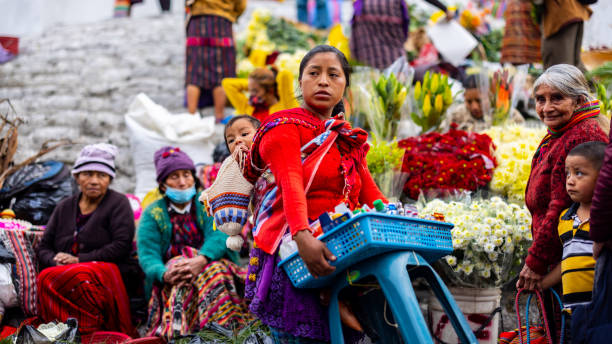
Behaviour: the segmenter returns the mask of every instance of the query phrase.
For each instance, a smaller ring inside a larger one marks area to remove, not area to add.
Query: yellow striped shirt
[[[594,272],[595,260],[593,257],[593,242],[589,237],[589,221],[581,222],[576,213],[580,204],[576,203],[561,214],[558,229],[559,236],[563,246],[563,253],[561,265],[562,277],[563,297],[564,307],[571,308],[577,305],[587,303],[591,301],[594,278]]]

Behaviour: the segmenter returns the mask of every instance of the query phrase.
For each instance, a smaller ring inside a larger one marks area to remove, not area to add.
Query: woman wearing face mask
[[[162,147],[154,155],[157,179],[163,198],[152,203],[144,212],[138,227],[137,241],[139,260],[146,276],[145,285],[146,296],[150,296],[148,311],[147,335],[163,336],[167,341],[176,336],[197,332],[211,321],[229,329],[239,328],[249,320],[247,309],[237,291],[236,284],[244,284],[245,270],[239,268],[233,261],[237,261],[237,255],[227,249],[225,243],[228,235],[213,229],[213,219],[207,216],[200,203],[196,201],[199,196],[196,190],[195,166],[189,156],[178,148],[170,147]]]
[[[285,70],[278,72],[274,66],[267,68],[257,68],[250,74],[248,79],[236,78],[226,78],[222,81],[222,85],[227,97],[235,109],[237,114],[247,114],[256,117],[259,121],[263,121],[269,115],[279,111],[300,106],[294,94],[293,81],[293,76],[290,71]],[[243,92],[248,91],[249,97],[247,98]]]

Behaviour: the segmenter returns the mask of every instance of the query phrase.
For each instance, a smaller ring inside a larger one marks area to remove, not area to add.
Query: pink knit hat
[[[115,178],[115,167],[114,160],[118,150],[116,146],[104,143],[97,143],[99,144],[86,145],[81,151],[71,172],[74,175],[84,171],[96,171],[108,174],[111,178]]]

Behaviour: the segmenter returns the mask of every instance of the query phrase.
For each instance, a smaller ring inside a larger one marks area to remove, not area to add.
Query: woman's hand
[[[172,285],[176,285],[180,284],[181,285],[185,284],[184,279],[185,281],[185,276],[183,276],[181,269],[177,268],[176,264],[170,266],[163,275],[162,279],[164,283]]]
[[[79,263],[79,261],[78,257],[76,257],[67,253],[59,252],[61,253],[57,253],[53,259],[58,266],[62,266],[66,265]]]
[[[331,252],[324,243],[314,237],[309,230],[301,230],[294,237],[298,247],[298,252],[300,256],[304,261],[310,273],[316,278],[331,274],[336,268],[332,266],[327,261],[335,261],[336,257]]]
[[[608,249],[608,250],[612,250],[612,240],[610,240],[606,242],[594,242],[593,245],[593,255],[594,259],[597,259],[600,255],[604,248],[604,247]]]
[[[193,282],[208,263],[207,257],[201,255],[191,258],[185,258],[170,266],[163,276],[163,282],[173,285],[177,285],[180,287],[193,283]]]
[[[187,282],[192,283],[202,271],[208,263],[208,259],[203,255],[199,255],[192,258],[187,258],[180,261],[175,264],[176,268],[179,269],[179,272]]]
[[[519,275],[519,278],[516,285],[517,289],[521,289],[522,288],[529,291],[541,290],[541,281],[543,277],[532,270],[525,264],[522,270]]]

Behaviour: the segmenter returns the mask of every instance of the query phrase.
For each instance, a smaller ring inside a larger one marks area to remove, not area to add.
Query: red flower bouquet
[[[492,179],[493,171],[497,164],[494,156],[495,146],[490,137],[484,134],[474,133],[458,130],[454,124],[449,132],[442,134],[433,132],[428,134],[409,138],[399,141],[399,147],[404,148],[405,152],[403,160],[402,171],[408,173],[408,179],[404,186],[404,191],[410,198],[417,199],[421,191],[440,190],[446,191],[463,190],[475,190],[486,185]]]

